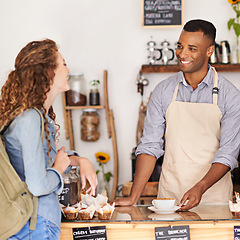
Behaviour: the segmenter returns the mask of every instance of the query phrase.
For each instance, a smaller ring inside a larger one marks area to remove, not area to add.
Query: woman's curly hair
[[[11,71],[6,82],[1,89],[0,104],[0,127],[10,123],[14,118],[25,110],[35,107],[43,110],[45,120],[44,129],[47,134],[48,146],[49,149],[48,156],[51,149],[50,146],[50,142],[48,138],[49,132],[47,129],[48,122],[46,117],[46,113],[55,123],[55,114],[51,106],[48,113],[44,107],[44,103],[47,98],[47,94],[50,90],[50,86],[52,85],[55,74],[54,70],[56,69],[57,65],[56,61],[58,48],[55,42],[49,39],[46,39],[41,41],[33,41],[27,44],[18,54],[15,61],[15,70]],[[59,125],[57,125],[57,132],[59,129]]]

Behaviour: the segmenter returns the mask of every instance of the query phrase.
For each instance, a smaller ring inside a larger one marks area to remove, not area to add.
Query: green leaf
[[[234,17],[233,19],[232,17],[228,22],[228,30],[230,30],[235,21]]]
[[[233,8],[237,15],[237,19],[238,18],[240,17],[240,9],[239,11],[235,5]]]
[[[96,173],[97,174],[101,171],[99,170],[97,170]]]
[[[107,182],[109,182],[112,176],[113,176],[111,172],[107,172],[105,175],[105,178]]]
[[[237,37],[239,37],[240,35],[240,24],[238,23],[234,23],[233,26],[233,28]]]

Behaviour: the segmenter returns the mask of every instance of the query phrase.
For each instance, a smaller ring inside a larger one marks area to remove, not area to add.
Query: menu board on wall
[[[183,24],[183,0],[141,0],[143,1],[142,8],[143,15],[142,17],[143,27],[152,27],[173,26],[182,26]]]

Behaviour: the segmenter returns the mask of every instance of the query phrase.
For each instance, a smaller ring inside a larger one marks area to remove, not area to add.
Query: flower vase
[[[239,39],[237,38],[236,44],[233,48],[231,56],[231,63],[234,64],[239,64],[240,62],[240,48]]]
[[[98,180],[97,193],[105,195],[103,194],[107,194],[106,195],[109,199],[109,182],[106,181],[102,172],[99,172],[98,175]]]

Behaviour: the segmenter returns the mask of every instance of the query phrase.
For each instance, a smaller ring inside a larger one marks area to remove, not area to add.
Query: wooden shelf
[[[72,106],[66,105],[65,109],[70,110],[85,109],[104,109],[104,106],[98,105],[100,106]]]
[[[82,109],[80,110],[89,109],[103,109],[105,110],[107,129],[108,133],[108,137],[112,139],[113,157],[114,163],[113,180],[113,184],[111,196],[110,196],[109,200],[111,203],[114,199],[116,195],[117,186],[118,182],[118,154],[117,143],[115,127],[114,121],[113,110],[109,108],[108,98],[107,77],[107,71],[105,70],[104,69],[103,82],[104,105],[96,106],[70,106],[66,104],[66,93],[62,93],[63,113],[64,117],[65,133],[66,139],[69,139],[70,145],[71,150],[75,150],[74,138],[72,120],[72,110]]]
[[[178,65],[142,65],[141,69],[141,73],[163,73],[174,72],[178,72],[179,70],[179,69]],[[215,67],[217,71],[222,72],[240,72],[240,64],[211,64],[211,66]]]

